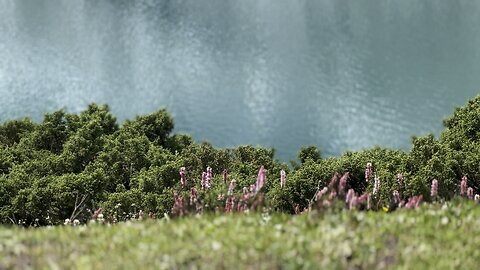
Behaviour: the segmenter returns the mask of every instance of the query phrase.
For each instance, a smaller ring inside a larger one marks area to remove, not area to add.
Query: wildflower
[[[433,198],[437,196],[438,194],[438,182],[435,178],[433,181],[432,179],[431,190],[431,197]]]
[[[474,201],[476,201],[476,202],[480,200],[480,195],[479,194],[475,194]]]
[[[355,193],[353,189],[349,189],[346,196],[346,203],[349,204],[355,194]]]
[[[80,225],[80,221],[78,219],[74,219],[73,224],[73,226],[77,226]]]
[[[236,185],[236,181],[237,180],[233,179],[232,180],[230,183],[228,191],[228,195],[232,195]]]
[[[225,210],[223,210],[227,213],[229,213],[231,211],[231,207],[230,198],[227,198],[226,202],[225,203]]]
[[[460,194],[461,196],[465,196],[467,191],[467,177],[465,176],[463,176],[461,181],[460,188]]]
[[[202,190],[205,190],[207,186],[207,173],[205,172],[202,173],[201,184]]]
[[[370,209],[370,195],[369,193],[365,193],[361,195],[362,196],[357,197],[357,205],[362,204],[366,202],[367,202],[367,209]]]
[[[467,192],[467,197],[470,199],[474,199],[473,195],[474,197],[474,192],[472,187],[468,187]]]
[[[207,177],[211,179],[212,177],[213,179],[213,169],[209,166],[208,165],[206,171],[207,169]]]
[[[335,173],[330,182],[328,186],[328,187],[330,190],[334,190],[337,184],[338,180],[338,173]]]
[[[175,192],[173,193],[174,199],[174,204],[171,211],[173,213],[171,214],[176,214],[182,216],[186,213],[186,206],[185,199],[183,196],[179,196],[177,192]]]
[[[338,189],[339,193],[343,195],[344,193],[344,192],[348,178],[349,178],[349,172],[346,172],[340,179]]]
[[[283,170],[281,170],[280,175],[280,184],[281,188],[284,188],[285,187],[286,179],[286,172]]]
[[[67,218],[66,220],[65,218],[64,225],[70,225],[71,224],[71,220]]]
[[[249,191],[247,187],[244,187],[243,190],[243,194],[247,194]]]
[[[328,192],[328,188],[326,187],[325,186],[322,190],[318,191],[317,192],[315,196],[315,200],[318,201],[321,199],[323,195],[324,195]]]
[[[400,196],[398,191],[396,190],[394,190],[392,196],[393,194],[393,202],[395,205],[399,205],[400,203]]]
[[[224,169],[223,174],[223,179],[225,186],[227,183],[228,172],[227,169]]]
[[[418,208],[420,205],[423,199],[423,196],[421,195],[419,196],[414,196],[410,198],[409,199],[407,203],[405,204],[405,208],[410,209]]]
[[[355,193],[353,193],[351,199],[350,197],[349,205],[349,209],[353,209],[356,208],[356,207],[358,203],[358,199]]]
[[[255,187],[255,193],[258,193],[265,183],[266,179],[266,171],[263,165],[262,165],[259,170]]]
[[[335,199],[337,195],[337,193],[334,189],[333,191],[331,191],[329,198],[331,200]]]
[[[197,189],[194,187],[191,188],[190,197],[190,205],[192,205],[196,203],[197,201]]]
[[[210,188],[212,183],[213,175],[213,170],[212,168],[208,166],[207,168],[206,181],[206,188]]]
[[[373,174],[373,170],[372,163],[368,162],[366,167],[365,174],[365,181],[368,182],[369,182],[369,180]]]
[[[253,184],[249,186],[251,187],[249,189],[250,193],[254,193],[256,188],[256,186],[257,185]]]
[[[186,178],[186,171],[185,167],[181,167],[180,170],[179,175],[180,173],[180,179],[182,188],[183,190],[186,186],[187,181]]]
[[[231,197],[230,200],[230,208],[232,212],[235,208],[235,197]]]
[[[144,210],[139,210],[138,216],[138,220],[143,220],[143,214],[144,216],[143,211]]]
[[[379,192],[380,184],[380,179],[379,177],[375,175],[375,176],[374,180],[375,178],[373,193],[374,195],[378,193]]]

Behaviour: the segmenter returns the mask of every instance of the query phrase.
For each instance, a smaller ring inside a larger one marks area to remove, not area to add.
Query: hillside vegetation
[[[458,195],[472,198],[480,189],[480,97],[476,97],[444,121],[445,128],[438,140],[432,135],[413,138],[411,150],[407,152],[377,147],[359,152],[346,152],[340,157],[323,158],[319,149],[314,146],[302,148],[299,153],[299,161],[286,164],[275,159],[274,150],[260,147],[242,146],[232,149],[217,149],[207,142],[197,143],[189,135],[173,134],[174,125],[172,117],[163,109],[151,114],[140,116],[119,125],[107,106],[93,104],[80,114],[71,114],[62,110],[46,114],[42,123],[34,123],[29,119],[13,120],[0,125],[0,223],[38,226],[64,223],[65,219],[76,220],[83,224],[100,214],[107,222],[112,223],[133,218],[173,216],[199,213],[261,211],[288,213],[298,213],[310,209],[324,187],[330,186],[332,177],[346,177],[328,188],[331,197],[333,193],[343,200],[351,188],[355,199],[367,194],[372,204],[352,208],[390,211],[405,204],[414,196],[420,196],[425,201],[448,201]],[[432,194],[431,185],[433,179],[437,180],[437,192]],[[41,235],[44,231],[30,232],[30,235]],[[248,222],[240,218],[229,222]],[[123,230],[127,228],[122,226],[115,230]],[[285,185],[280,185],[283,178]]]

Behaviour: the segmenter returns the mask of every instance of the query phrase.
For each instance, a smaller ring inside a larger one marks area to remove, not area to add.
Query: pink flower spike
[[[262,165],[259,170],[257,178],[257,181],[255,187],[255,193],[258,193],[263,186],[264,186],[266,178],[266,170],[265,170],[263,165]]]
[[[228,195],[232,195],[236,185],[236,180],[234,179],[232,179],[230,183],[228,191]]]
[[[336,187],[338,180],[338,176],[340,175],[336,172],[332,178],[328,186],[328,187],[330,190],[334,190]]]
[[[349,204],[349,208],[350,210],[356,208],[358,200],[357,196],[354,193],[353,196],[350,201]]]
[[[463,176],[461,181],[460,188],[460,194],[461,196],[465,196],[467,191],[467,177],[465,176]]]
[[[329,198],[331,200],[335,199],[337,197],[337,193],[334,189],[333,191],[331,191]]]
[[[281,170],[280,175],[280,184],[281,188],[284,188],[286,183],[286,172],[283,170]]]
[[[194,187],[192,187],[191,190],[190,201],[190,205],[194,205],[197,201],[197,189]]]
[[[349,189],[346,196],[346,202],[348,205],[353,197],[354,195],[355,197],[355,193],[353,189]]]
[[[438,195],[438,182],[435,178],[433,181],[432,179],[431,190],[431,197],[434,198]]]
[[[223,174],[223,179],[225,186],[227,183],[228,173],[227,169],[224,169]]]
[[[396,190],[394,190],[393,193],[393,200],[394,204],[398,206],[400,203],[400,196],[398,191]]]
[[[187,183],[186,176],[186,171],[185,167],[181,167],[180,170],[179,175],[180,173],[180,180],[182,188],[183,189],[185,188]]]
[[[317,192],[315,196],[315,200],[318,201],[328,192],[328,188],[326,187],[324,187],[321,191],[317,191]]]
[[[368,162],[366,167],[365,174],[365,181],[368,182],[369,182],[369,180],[373,174],[373,168],[372,163]]]
[[[472,187],[468,187],[467,192],[467,196],[468,198],[473,200],[474,199],[473,195],[474,197],[474,192]]]
[[[380,184],[380,178],[376,176],[375,177],[374,188],[372,193],[375,195],[376,194],[379,192]]]
[[[213,176],[213,170],[212,168],[208,166],[207,169],[206,176],[206,180],[205,185],[206,183],[206,188],[210,188],[212,183],[211,183]]]
[[[346,172],[340,179],[338,188],[339,194],[343,195],[344,193],[348,178],[349,178],[349,172]]]
[[[207,186],[207,173],[205,172],[202,173],[201,184],[202,190],[205,190]]]

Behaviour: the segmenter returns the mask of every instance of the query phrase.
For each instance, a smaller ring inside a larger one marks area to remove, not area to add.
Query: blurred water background
[[[347,150],[358,150],[376,145],[408,149],[413,135],[421,135],[432,132],[438,135],[442,128],[442,119],[480,91],[480,1],[392,0],[142,0],[0,0],[0,121],[28,116],[40,122],[44,113],[63,108],[71,112],[82,111],[90,102],[107,103],[120,121],[166,107],[175,118],[176,132],[190,133],[197,141],[206,140],[219,147],[248,144],[276,147],[279,159],[294,159],[301,145],[317,144],[325,156],[338,155]]]

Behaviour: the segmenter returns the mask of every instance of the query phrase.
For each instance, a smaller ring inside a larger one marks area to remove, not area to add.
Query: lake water
[[[394,0],[181,0],[122,0],[0,0],[0,121],[27,116],[39,121],[44,113],[62,108],[72,112],[82,111],[90,102],[108,103],[120,121],[165,107],[173,114],[177,131],[191,133],[197,141],[206,140],[219,147],[249,144],[275,147],[279,158],[286,160],[294,158],[301,145],[317,144],[325,155],[338,155],[347,150],[357,150],[377,145],[408,149],[413,135],[421,135],[432,132],[438,135],[442,128],[442,119],[480,91],[480,1]]]

